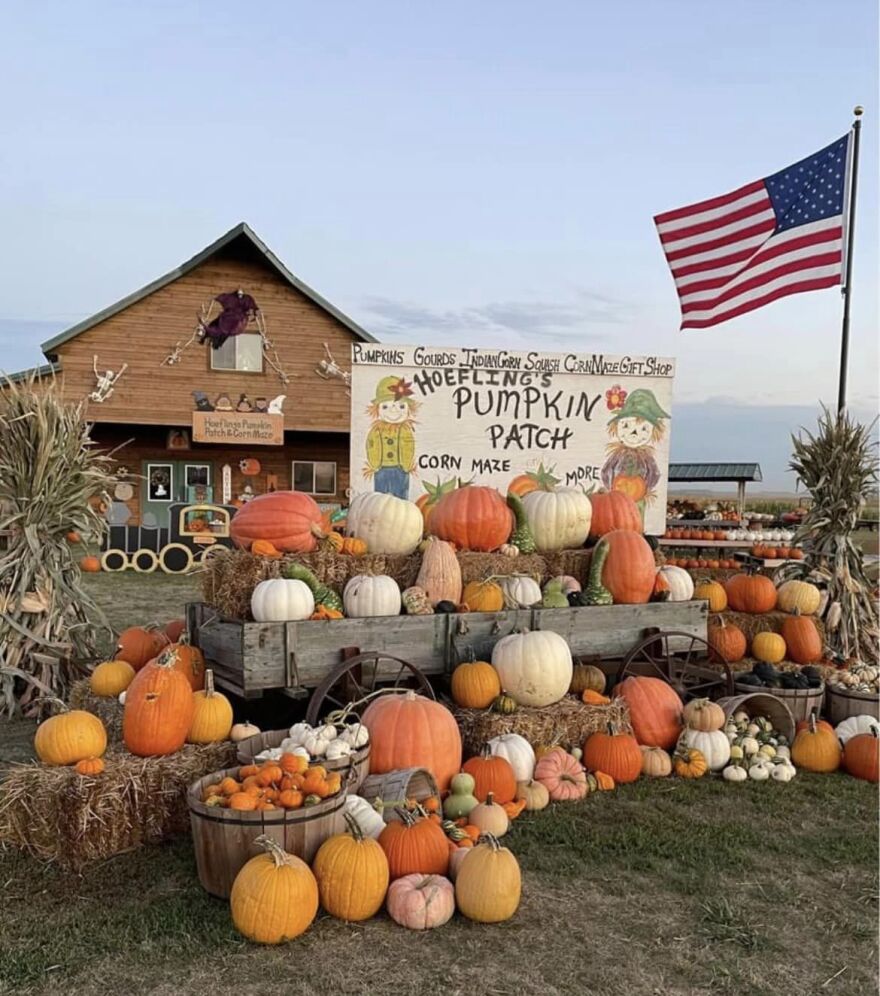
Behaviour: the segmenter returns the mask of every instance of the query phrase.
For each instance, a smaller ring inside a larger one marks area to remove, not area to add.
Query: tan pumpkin
[[[419,572],[415,584],[426,592],[432,606],[441,601],[449,601],[457,605],[462,599],[462,582],[461,569],[452,544],[430,536],[426,542]]]
[[[641,746],[642,764],[641,772],[644,776],[653,778],[666,777],[670,776],[672,772],[672,760],[670,754],[661,748],[655,747]]]
[[[685,724],[689,729],[707,732],[720,730],[725,726],[726,718],[723,708],[706,698],[690,700],[685,706],[683,712]]]
[[[792,580],[782,583],[777,592],[777,607],[782,611],[788,613],[798,612],[804,616],[814,615],[818,610],[821,603],[821,592],[816,586],[808,582],[796,580]]]
[[[606,685],[606,674],[597,666],[592,664],[574,663],[572,679],[569,691],[579,697],[586,691],[592,691],[600,694],[604,693]]]
[[[550,801],[549,790],[546,785],[531,778],[529,781],[517,782],[516,800],[525,802],[525,810],[530,811],[540,811],[547,807]]]

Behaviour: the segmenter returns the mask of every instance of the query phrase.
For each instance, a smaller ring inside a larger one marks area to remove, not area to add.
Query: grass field
[[[226,904],[208,897],[198,885],[189,838],[114,858],[76,877],[9,851],[0,853],[0,993],[138,994],[302,994],[319,992],[397,994],[420,987],[475,996],[588,993],[598,996],[709,996],[713,994],[852,996],[877,993],[877,788],[841,775],[799,776],[790,785],[662,782],[640,783],[518,820],[507,840],[524,868],[522,909],[509,924],[486,928],[458,918],[426,936],[403,930],[382,915],[364,925],[344,925],[322,915],[304,938],[276,950],[259,949],[239,939],[231,926]],[[116,627],[179,615],[183,601],[198,594],[193,580],[125,575],[89,578],[89,586]],[[24,756],[33,732],[29,723],[0,724],[0,760]]]

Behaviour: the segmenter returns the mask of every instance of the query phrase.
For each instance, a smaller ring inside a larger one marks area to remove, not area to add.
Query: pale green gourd
[[[454,820],[469,816],[470,812],[478,805],[478,799],[474,796],[475,782],[474,778],[469,774],[462,772],[453,777],[450,784],[450,795],[443,801],[443,813],[449,819]]]

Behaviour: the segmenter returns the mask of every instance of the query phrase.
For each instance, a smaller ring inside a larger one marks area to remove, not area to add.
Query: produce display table
[[[548,609],[526,609],[484,613],[480,612],[275,623],[261,623],[222,618],[211,605],[199,602],[187,604],[187,628],[193,643],[201,649],[219,684],[245,698],[259,697],[268,689],[281,689],[298,698],[317,686],[352,648],[405,659],[427,675],[444,675],[473,652],[477,658],[488,659],[496,641],[520,629],[553,631],[564,637],[574,656],[622,657],[652,630],[673,631],[707,639],[708,602],[702,601]],[[399,660],[376,663],[375,683],[395,681],[400,672]]]
[[[749,548],[755,546],[755,540],[702,540],[659,538],[659,546],[672,547],[699,548],[703,547],[710,548]]]

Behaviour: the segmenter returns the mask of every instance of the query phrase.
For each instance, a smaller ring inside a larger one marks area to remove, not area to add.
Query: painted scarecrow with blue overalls
[[[601,481],[607,491],[617,490],[629,495],[637,504],[644,524],[645,508],[656,500],[655,488],[661,478],[661,473],[654,456],[654,446],[663,439],[665,431],[664,420],[671,417],[660,406],[651,390],[642,388],[629,392],[617,385],[606,392],[606,406],[613,414],[608,423],[608,432],[612,439],[607,448],[608,455],[601,471]]]
[[[408,499],[409,495],[410,476],[415,470],[415,416],[419,403],[414,399],[411,385],[402,377],[392,375],[382,378],[378,383],[374,399],[366,411],[373,422],[366,439],[366,463],[363,470],[364,478],[373,480],[374,491]]]

